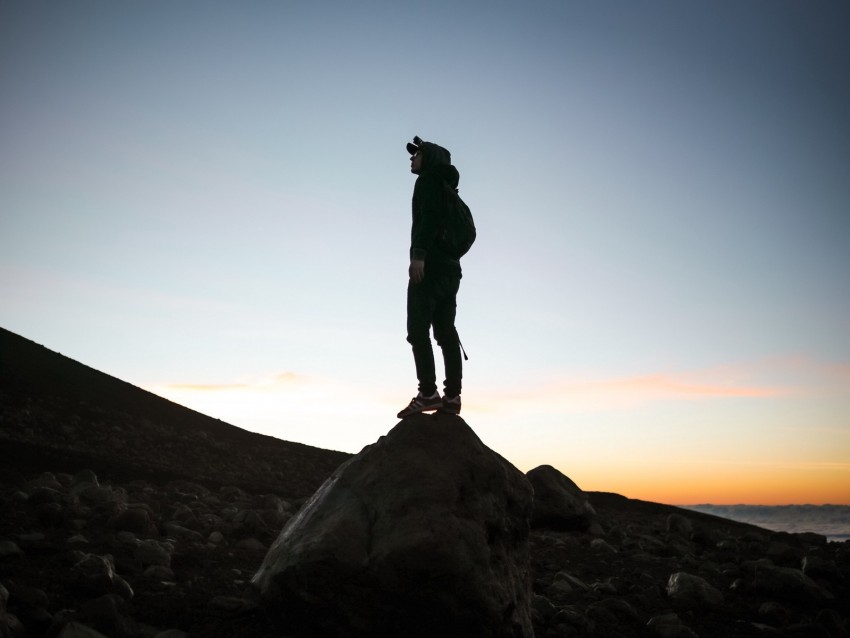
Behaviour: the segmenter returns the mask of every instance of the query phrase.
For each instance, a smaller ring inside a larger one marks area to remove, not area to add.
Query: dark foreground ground
[[[168,402],[67,359],[5,331],[0,335],[0,637],[84,636],[88,626],[111,638],[203,636],[242,638],[282,637],[288,634],[270,625],[261,611],[242,601],[248,582],[284,523],[347,456],[249,433]],[[850,605],[850,544],[827,543],[823,536],[779,534],[707,515],[604,493],[589,493],[603,533],[533,530],[531,536],[536,636],[656,636],[718,638],[745,636],[846,636]],[[698,576],[714,593],[667,591],[672,574]]]

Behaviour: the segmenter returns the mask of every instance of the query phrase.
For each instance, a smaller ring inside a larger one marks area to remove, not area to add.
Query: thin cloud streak
[[[850,463],[844,462],[830,462],[808,461],[795,462],[779,461],[743,460],[733,461],[721,459],[705,459],[695,460],[691,458],[684,460],[671,459],[669,463],[692,466],[696,463],[703,465],[734,467],[748,467],[771,468],[786,470],[814,470],[836,472],[850,472]]]
[[[252,381],[214,384],[177,383],[156,386],[163,392],[194,392],[205,393],[242,391],[275,392],[287,387],[291,387],[294,383],[304,383],[309,385],[310,381],[305,378],[290,372],[284,372],[271,377]]]
[[[707,398],[770,397],[779,396],[787,393],[786,389],[740,385],[701,383],[673,377],[662,374],[651,374],[636,377],[578,384],[575,391],[582,391],[631,395],[638,395],[650,399],[685,398]]]
[[[731,377],[753,377],[736,368],[737,373],[730,374],[731,367],[682,374],[650,373],[628,377],[584,380],[553,380],[528,389],[501,391],[492,397],[477,391],[464,404],[464,413],[473,415],[500,412],[546,412],[555,414],[577,412],[604,412],[638,408],[663,402],[698,401],[733,399],[761,399],[789,396],[797,392],[796,388],[748,383]],[[299,407],[299,413],[324,415],[335,402],[342,400],[349,409],[359,407],[367,411],[374,406],[397,406],[404,398],[388,395],[366,399],[370,394],[365,388],[351,382],[309,376],[290,371],[271,375],[219,383],[170,383],[151,386],[151,391],[173,399],[193,400],[202,397],[227,396],[231,405],[236,401],[244,401],[247,407],[254,397],[263,396],[270,400],[276,396],[289,407],[292,400],[309,396],[311,401]]]
[[[530,389],[500,393],[500,405],[514,405],[519,409],[541,411],[602,411],[632,409],[656,403],[675,401],[698,401],[732,399],[763,399],[794,395],[795,389],[784,386],[739,383],[710,378],[713,374],[701,372],[676,376],[663,373],[651,373],[628,377],[588,380],[567,380],[555,381]],[[468,407],[474,410],[489,411],[485,406],[490,402],[486,401],[482,403],[470,403]]]

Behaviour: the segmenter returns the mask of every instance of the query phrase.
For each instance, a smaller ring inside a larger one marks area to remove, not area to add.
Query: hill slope
[[[308,496],[348,455],[252,433],[174,403],[77,362],[0,327],[0,463],[6,472],[16,469],[26,473],[41,470],[73,472],[86,466],[105,478],[117,480],[182,478],[217,485],[234,485],[255,491],[270,491],[292,497]]]

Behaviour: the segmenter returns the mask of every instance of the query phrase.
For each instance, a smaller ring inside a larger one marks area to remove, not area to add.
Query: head
[[[407,149],[411,156],[411,172],[418,175],[423,171],[441,165],[451,165],[451,155],[448,150],[436,144],[424,141],[416,135],[412,143],[407,143]]]
[[[417,149],[411,157],[411,173],[418,174],[421,172],[422,166],[422,149]]]

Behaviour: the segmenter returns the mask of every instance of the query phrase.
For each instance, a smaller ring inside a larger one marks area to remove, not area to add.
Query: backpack
[[[476,230],[471,211],[455,190],[448,184],[444,186],[447,212],[444,231],[442,239],[442,243],[448,254],[455,259],[459,259],[467,253],[476,239]]]

